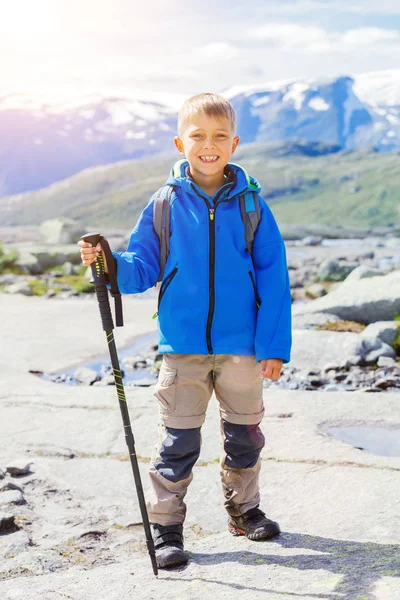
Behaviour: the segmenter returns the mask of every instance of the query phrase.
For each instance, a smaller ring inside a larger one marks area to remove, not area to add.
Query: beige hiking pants
[[[150,469],[151,486],[147,494],[147,505],[150,522],[166,525],[183,523],[186,513],[184,498],[193,476],[192,469],[200,453],[201,437],[200,431],[203,424],[208,403],[214,390],[220,407],[222,446],[220,473],[226,508],[230,515],[237,516],[258,505],[260,460],[259,455],[264,444],[264,438],[259,426],[264,414],[262,391],[261,367],[254,356],[165,354],[154,394],[158,401],[160,418],[157,441]]]

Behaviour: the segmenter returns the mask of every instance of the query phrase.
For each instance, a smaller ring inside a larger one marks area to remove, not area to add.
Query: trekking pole
[[[104,262],[102,253],[98,254],[96,261],[91,264],[94,285],[99,307],[103,330],[105,331],[112,365],[114,379],[124,427],[125,437],[129,452],[145,534],[147,547],[155,577],[158,573],[154,544],[152,537],[140,474],[135,448],[135,443],[132,431],[119,362],[113,333],[114,325],[110,306]],[[108,265],[111,294],[115,299],[116,326],[123,326],[121,296],[117,284],[116,277],[115,262],[108,243],[104,237],[97,233],[90,233],[82,236],[82,240],[89,243],[94,247],[99,243],[104,251]]]

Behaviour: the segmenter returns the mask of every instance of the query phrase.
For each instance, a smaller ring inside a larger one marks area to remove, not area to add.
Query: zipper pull
[[[158,310],[156,313],[154,313],[153,317],[152,315],[152,320],[155,320],[158,316]]]
[[[215,209],[211,208],[209,210],[210,221],[211,219],[213,222],[214,218],[214,215]]]

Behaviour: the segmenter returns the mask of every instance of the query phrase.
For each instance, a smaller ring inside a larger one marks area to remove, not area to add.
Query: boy
[[[178,135],[174,140],[177,150],[186,157],[175,164],[166,184],[174,186],[170,204],[170,248],[158,299],[159,351],[164,356],[155,392],[160,411],[159,440],[150,470],[151,489],[148,496],[149,519],[152,524],[158,567],[163,568],[178,566],[187,562],[188,557],[183,548],[183,524],[186,512],[184,497],[192,477],[192,469],[200,453],[200,433],[209,399],[214,389],[220,407],[223,450],[221,461],[221,477],[230,532],[234,535],[244,535],[253,540],[265,539],[280,534],[279,524],[267,518],[259,508],[259,489],[260,453],[264,445],[264,437],[259,426],[263,416],[262,378],[279,379],[282,363],[290,360],[291,334],[291,298],[284,242],[267,204],[259,196],[260,216],[251,256],[247,248],[239,201],[239,197],[248,191],[260,193],[260,186],[241,167],[228,162],[240,140],[235,134],[235,112],[230,102],[215,94],[199,94],[185,101],[178,114]],[[139,293],[155,285],[160,271],[160,254],[159,241],[153,226],[154,195],[141,215],[131,235],[127,251],[113,254],[116,261],[118,285],[122,293]],[[89,266],[101,249],[79,241],[83,263]]]

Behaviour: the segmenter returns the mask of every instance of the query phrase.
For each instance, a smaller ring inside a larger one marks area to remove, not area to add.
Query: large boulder
[[[299,315],[320,312],[333,314],[345,320],[351,320],[367,324],[373,323],[377,321],[392,321],[396,314],[400,314],[400,271],[398,270],[378,278],[367,278],[355,281],[345,281],[334,290],[325,296],[304,304],[293,306],[293,315]]]
[[[40,227],[40,232],[45,243],[52,244],[69,244],[78,242],[81,237],[86,233],[86,229],[76,221],[72,219],[64,217],[58,217],[58,218],[47,220],[42,223]]]
[[[18,248],[19,256],[15,264],[22,269],[25,273],[36,275],[42,273],[47,269],[62,265],[68,261],[73,264],[81,264],[81,260],[78,246],[76,244],[47,246],[43,244],[39,245],[30,245]]]

